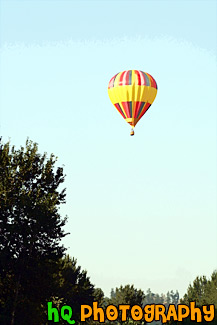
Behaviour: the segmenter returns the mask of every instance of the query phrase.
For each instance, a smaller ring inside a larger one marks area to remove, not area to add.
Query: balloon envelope
[[[133,128],[147,111],[153,102],[156,96],[157,92],[157,86],[156,82],[153,77],[149,74],[138,70],[126,70],[115,75],[110,81],[108,87],[108,92],[110,99],[112,103],[116,108],[125,120],[126,120]]]

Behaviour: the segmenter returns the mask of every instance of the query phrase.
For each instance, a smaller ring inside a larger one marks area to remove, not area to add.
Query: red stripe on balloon
[[[119,84],[117,85],[122,86],[124,83],[124,77],[125,71],[121,73],[119,80]]]
[[[113,88],[114,87],[114,83],[115,79],[118,74],[118,72],[116,75],[112,77],[109,83],[108,88]]]
[[[126,74],[125,81],[125,85],[129,85],[129,83],[130,71],[128,70]]]
[[[147,73],[145,73],[149,76],[151,83],[151,87],[155,88],[156,90],[157,88],[157,84],[155,80],[152,76]]]
[[[141,85],[141,78],[140,74],[138,70],[134,70],[135,72],[136,78],[137,76],[135,84],[137,85]]]
[[[152,104],[146,103],[139,117],[140,120],[141,118],[147,111],[151,105]]]
[[[127,118],[128,118],[132,117],[130,115],[129,102],[122,102],[122,105],[125,112],[127,116]]]
[[[145,103],[144,102],[136,101],[138,102],[134,102],[134,118],[138,118],[138,114],[141,108]]]
[[[125,116],[119,104],[120,103],[115,103],[117,104],[114,104],[116,108],[123,117],[125,120]]]

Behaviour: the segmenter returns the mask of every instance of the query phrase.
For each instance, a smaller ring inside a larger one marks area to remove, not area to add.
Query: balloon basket
[[[132,127],[130,134],[132,137],[134,135],[134,131]]]

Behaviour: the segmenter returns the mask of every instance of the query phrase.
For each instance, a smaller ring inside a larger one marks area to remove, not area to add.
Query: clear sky
[[[111,288],[122,285],[131,284],[146,291],[149,287],[155,293],[165,293],[169,290],[179,290],[181,296],[185,293],[189,284],[198,275],[210,276],[217,267],[217,243],[216,172],[217,168],[216,149],[216,99],[217,79],[216,62],[217,1],[90,1],[8,1],[1,1],[0,103],[1,107],[0,126],[4,142],[11,138],[11,143],[17,146],[24,145],[27,137],[39,144],[39,152],[53,153],[59,157],[58,165],[65,165],[67,196],[67,203],[61,209],[61,213],[69,216],[66,230],[71,233],[64,241],[70,255],[76,257],[82,268],[87,270],[92,282],[109,296]],[[137,69],[150,73],[157,82],[159,90],[155,102],[135,128],[135,136],[130,138],[130,128],[110,102],[107,92],[108,82],[114,74],[127,69]]]

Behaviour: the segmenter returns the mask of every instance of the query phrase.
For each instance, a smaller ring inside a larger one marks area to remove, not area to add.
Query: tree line
[[[163,304],[167,307],[171,304],[177,305],[180,301],[179,292],[170,291],[165,294],[154,293],[149,289],[145,292],[130,285],[121,286],[111,290],[110,297],[106,297],[101,289],[94,286],[91,282],[86,271],[77,265],[77,260],[66,254],[66,248],[61,244],[61,240],[68,234],[63,230],[67,221],[67,217],[62,217],[59,212],[59,207],[66,202],[66,189],[61,189],[65,179],[63,167],[56,167],[57,158],[53,154],[48,157],[46,153],[42,154],[38,153],[38,145],[27,139],[25,146],[17,149],[8,142],[4,144],[0,138],[0,325],[40,325],[51,324],[53,321],[48,321],[47,310],[47,304],[50,300],[58,308],[63,305],[73,306],[73,318],[78,325],[80,321],[80,305],[85,304],[91,305],[94,301],[98,301],[99,305],[104,308],[111,304],[115,305],[124,304],[143,306],[149,304]],[[205,276],[197,277],[180,302],[188,304],[195,300],[199,307],[205,304],[217,304],[217,273],[215,270],[209,280]],[[125,324],[136,324],[129,317]],[[67,324],[64,320],[60,319],[59,324]],[[91,319],[85,323],[96,324]],[[113,324],[121,324],[120,320],[118,319]],[[183,323],[188,325],[188,319]],[[177,324],[171,320],[170,324]],[[141,321],[137,324],[146,324]],[[153,325],[161,322],[152,322]]]

